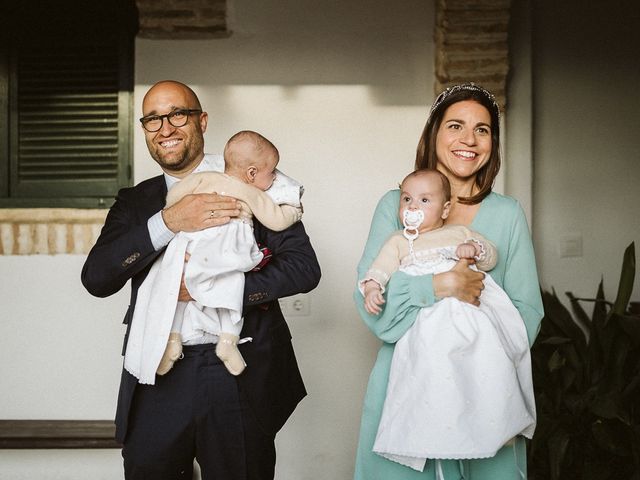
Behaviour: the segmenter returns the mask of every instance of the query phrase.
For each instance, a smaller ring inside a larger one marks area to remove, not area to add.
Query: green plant
[[[635,275],[635,248],[632,242],[625,251],[617,297],[613,303],[605,300],[601,280],[595,299],[576,298],[572,293],[567,292],[574,315],[561,303],[555,292],[542,292],[545,312],[540,332],[532,348],[532,365],[538,420],[536,432],[529,446],[528,474],[530,480],[640,480],[640,315],[638,303],[629,304]],[[585,301],[593,304],[593,312],[590,319],[582,305]]]

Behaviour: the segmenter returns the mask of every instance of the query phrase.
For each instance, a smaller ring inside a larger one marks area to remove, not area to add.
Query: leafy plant
[[[640,307],[638,303],[629,303],[635,277],[635,246],[632,242],[625,251],[617,296],[613,303],[605,300],[601,281],[594,299],[578,298],[567,291],[573,314],[561,303],[555,292],[542,292],[545,312],[540,332],[532,348],[532,365],[538,420],[536,432],[529,446],[528,474],[531,480],[640,480]],[[582,306],[586,302],[594,304],[591,319]]]

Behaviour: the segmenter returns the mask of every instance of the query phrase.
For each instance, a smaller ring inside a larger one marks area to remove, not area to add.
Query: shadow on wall
[[[373,102],[382,105],[407,106],[423,106],[433,91],[433,65],[425,59],[433,58],[433,44],[429,27],[419,36],[408,32],[392,37],[372,37],[337,34],[319,40],[316,36],[298,34],[286,36],[268,33],[259,37],[235,35],[226,40],[181,41],[179,50],[171,40],[137,40],[137,55],[151,54],[159,50],[166,52],[163,62],[146,62],[144,71],[136,70],[136,83],[150,85],[167,76],[167,71],[181,72],[181,79],[187,79],[190,85],[236,86],[255,85],[279,86],[286,89],[310,85],[369,85]],[[203,62],[222,65],[221,69],[202,68]],[[190,54],[182,55],[186,50]]]

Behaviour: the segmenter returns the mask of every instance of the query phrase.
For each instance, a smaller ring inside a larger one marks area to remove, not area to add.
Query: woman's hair
[[[491,153],[488,161],[477,173],[476,182],[479,192],[471,197],[459,197],[458,201],[463,204],[478,204],[491,192],[494,181],[499,171],[501,163],[499,126],[500,122],[500,111],[493,95],[485,89],[472,83],[466,83],[447,88],[436,99],[431,109],[417,148],[415,167],[416,170],[427,168],[436,169],[438,162],[436,155],[436,137],[446,110],[452,105],[461,101],[470,100],[474,101],[485,107],[490,114],[491,122]]]

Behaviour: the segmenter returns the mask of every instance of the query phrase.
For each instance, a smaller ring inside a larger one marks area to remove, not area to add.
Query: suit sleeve
[[[391,343],[396,343],[414,323],[418,313],[421,308],[433,305],[436,299],[433,291],[432,274],[413,276],[397,270],[391,276],[387,285],[386,300],[382,312],[378,315],[369,314],[364,307],[364,297],[357,286],[355,290],[354,299],[358,310],[364,322],[373,333],[384,342]],[[379,202],[372,221],[369,236],[357,270],[358,278],[363,278],[386,240],[395,231],[399,228],[397,217],[398,191],[389,191]]]
[[[124,189],[119,192],[115,202],[108,214],[104,225],[96,243],[89,253],[82,270],[81,279],[84,286],[92,295],[99,297],[107,297],[117,292],[125,285],[127,281],[151,263],[161,253],[153,248],[147,225],[147,218],[141,219],[135,218],[133,189]]]
[[[281,232],[276,232],[268,229],[258,222],[254,223],[256,240],[260,243],[269,247],[273,254],[271,261],[263,268],[258,271],[249,272],[245,275],[244,308],[274,301],[280,298],[311,291],[318,285],[321,275],[320,267],[315,253],[302,223],[298,222]]]

